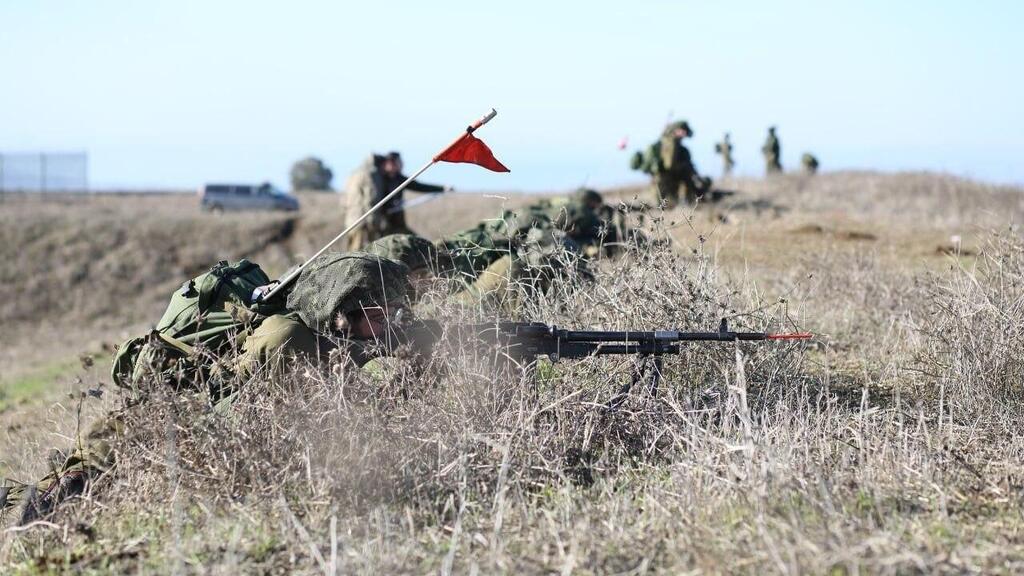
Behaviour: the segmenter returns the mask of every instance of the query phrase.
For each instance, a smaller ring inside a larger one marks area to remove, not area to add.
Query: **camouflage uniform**
[[[597,246],[605,240],[614,241],[614,238],[607,239],[608,225],[600,210],[604,205],[603,198],[596,190],[581,188],[574,192],[569,201],[554,218],[554,225],[581,247]]]
[[[365,252],[347,253],[327,252],[305,268],[286,299],[289,312],[269,316],[244,338],[240,354],[235,363],[235,372],[247,377],[262,368],[273,371],[285,368],[296,360],[324,361],[333,350],[338,350],[338,340],[327,335],[337,335],[335,324],[336,316],[355,312],[365,307],[383,306],[404,301],[409,294],[408,268],[402,263]],[[347,347],[345,351],[361,366],[367,359],[360,348]]]
[[[498,259],[511,254],[521,230],[516,227],[517,217],[512,211],[505,211],[500,218],[480,222],[477,226],[459,232],[438,240],[435,245],[439,253],[443,254],[445,275],[468,284],[474,282],[483,271]]]
[[[405,180],[406,176],[399,174],[390,177],[380,169],[385,157],[378,155],[372,155],[358,169],[351,174],[346,184],[345,205],[346,227],[350,226]],[[404,210],[402,210],[403,194],[399,193],[375,213],[365,220],[347,236],[347,250],[356,251],[373,241],[390,234],[406,234],[411,233],[406,223]],[[444,187],[412,181],[405,190],[424,193],[439,193],[445,191]]]
[[[589,274],[579,255],[578,248],[568,240],[563,243],[551,242],[540,229],[533,229],[527,238],[509,254],[503,255],[485,268],[460,291],[453,295],[453,300],[465,305],[482,305],[506,309],[511,312],[519,308],[521,294],[542,294],[550,288],[556,279],[565,280],[573,268],[580,278],[589,278]]]
[[[580,277],[590,277],[585,265],[580,257],[578,245],[558,229],[548,213],[552,205],[544,204],[526,209],[522,219],[510,211],[506,211],[501,219],[485,221],[475,227],[439,241],[437,245],[449,262],[444,273],[456,281],[454,299],[465,304],[485,303],[514,306],[516,302],[510,297],[521,292],[512,289],[513,282],[519,288],[540,292],[547,290],[556,277],[566,278],[571,269]]]
[[[715,145],[715,152],[721,156],[723,164],[722,171],[722,176],[726,177],[731,175],[735,164],[732,154],[733,150],[733,146],[731,142],[729,133],[725,133],[723,140]]]
[[[817,158],[813,155],[809,153],[804,153],[801,158],[801,163],[804,173],[808,175],[813,175],[817,173],[819,165]]]
[[[35,484],[25,484],[7,479],[0,479],[0,521],[9,509],[21,506],[20,515],[17,519],[18,524],[24,525],[47,515],[64,499],[84,492],[89,481],[111,470],[114,465],[114,451],[112,443],[124,435],[124,423],[120,412],[114,412],[94,423],[67,454],[54,450],[49,459],[50,472]]]
[[[443,186],[423,183],[414,180],[400,193],[383,206],[381,210],[384,214],[386,225],[386,234],[409,234],[413,233],[408,227],[403,206],[404,202],[403,196],[405,191],[430,194],[443,193],[447,189]],[[405,174],[399,174],[390,178],[384,176],[381,198],[392,191],[408,178]]]
[[[383,184],[382,175],[379,170],[379,166],[383,158],[378,155],[371,155],[362,165],[349,176],[345,186],[345,195],[343,199],[345,210],[345,223],[346,229],[351,226],[374,205]],[[382,211],[378,211],[367,218],[346,236],[347,250],[355,251],[372,241],[385,235],[387,225]]]
[[[276,314],[265,319],[244,340],[240,353],[236,360],[235,373],[248,378],[262,368],[275,372],[297,360],[316,361],[336,347],[333,342],[310,329],[292,314]]]
[[[246,379],[264,368],[271,373],[284,369],[296,360],[323,361],[330,352],[339,348],[338,340],[325,335],[335,332],[334,323],[336,315],[356,312],[364,307],[383,306],[404,300],[408,295],[407,267],[401,263],[367,253],[342,254],[327,253],[305,268],[289,294],[287,304],[290,311],[269,316],[245,334],[240,334],[241,348],[233,363],[232,372]],[[115,466],[114,441],[124,434],[124,419],[119,411],[100,420],[81,438],[78,446],[55,460],[50,474],[35,484],[28,485],[6,480],[0,481],[0,512],[24,502],[20,521],[24,523],[47,514],[63,499],[82,492],[89,481]],[[348,341],[344,351],[361,367],[378,353],[376,343],[369,345]],[[210,399],[215,402],[217,411],[229,410],[237,395],[237,391],[218,387]]]
[[[777,174],[783,171],[780,160],[781,156],[780,143],[776,133],[776,128],[773,126],[769,128],[766,140],[761,149],[764,156],[766,175]]]
[[[391,234],[369,244],[363,248],[365,252],[403,263],[413,272],[426,269],[437,270],[442,263],[437,247],[430,241],[420,236],[413,234]]]
[[[693,162],[689,151],[682,143],[683,138],[692,136],[692,131],[686,121],[680,121],[667,125],[658,146],[652,173],[659,199],[665,201],[670,208],[679,204],[679,188],[684,187],[686,201],[692,204],[710,188],[710,180],[699,175]],[[685,133],[682,137],[676,133],[681,130]]]

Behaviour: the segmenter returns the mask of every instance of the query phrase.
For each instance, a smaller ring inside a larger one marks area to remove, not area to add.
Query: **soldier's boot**
[[[12,525],[13,521],[19,519],[26,494],[29,492],[30,485],[25,484],[6,479],[0,479],[0,526],[6,527]]]
[[[34,484],[28,488],[19,522],[20,525],[26,525],[34,521],[49,516],[60,504],[69,499],[84,493],[90,476],[89,471],[82,469],[75,469],[63,473],[41,492]]]

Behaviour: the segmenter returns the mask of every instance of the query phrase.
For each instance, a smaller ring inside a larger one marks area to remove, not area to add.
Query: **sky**
[[[644,178],[628,168],[629,153],[656,139],[667,119],[686,119],[696,132],[688,144],[700,171],[717,177],[721,164],[712,149],[725,130],[732,133],[739,175],[759,175],[763,167],[759,151],[768,125],[778,125],[784,166],[796,167],[803,151],[814,152],[824,169],[939,170],[998,183],[1024,183],[1024,33],[1024,2],[983,0],[735,1],[393,1],[389,2],[154,0],[145,1],[0,0],[0,152],[86,150],[91,185],[98,188],[193,188],[210,181],[271,181],[286,188],[290,164],[307,154],[321,157],[335,172],[335,187],[372,151],[401,150],[410,171],[424,162],[472,121],[494,107],[500,114],[478,134],[513,172],[498,175],[470,165],[441,165],[422,178],[465,190],[544,191],[639,182]],[[628,137],[628,151],[617,148]]]

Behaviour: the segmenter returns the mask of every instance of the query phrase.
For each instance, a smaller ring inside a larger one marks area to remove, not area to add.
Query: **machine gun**
[[[641,368],[607,405],[611,410],[622,403],[631,389],[645,383],[649,393],[654,395],[660,382],[664,355],[679,354],[683,345],[692,342],[712,342],[806,340],[812,338],[812,334],[805,332],[788,333],[736,332],[730,330],[727,321],[723,318],[716,332],[690,332],[675,330],[631,331],[570,330],[535,322],[499,322],[458,327],[459,339],[474,335],[481,341],[498,348],[509,358],[527,365],[534,364],[539,356],[554,362],[565,359],[581,359],[595,356],[614,355],[635,355],[641,358]]]

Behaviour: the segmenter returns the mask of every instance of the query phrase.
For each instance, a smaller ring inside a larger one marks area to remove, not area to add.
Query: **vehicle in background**
[[[277,189],[269,183],[264,183],[259,185],[239,184],[207,184],[199,189],[200,205],[203,210],[214,212],[245,210],[273,210],[294,211],[299,209],[299,200],[290,194]]]

